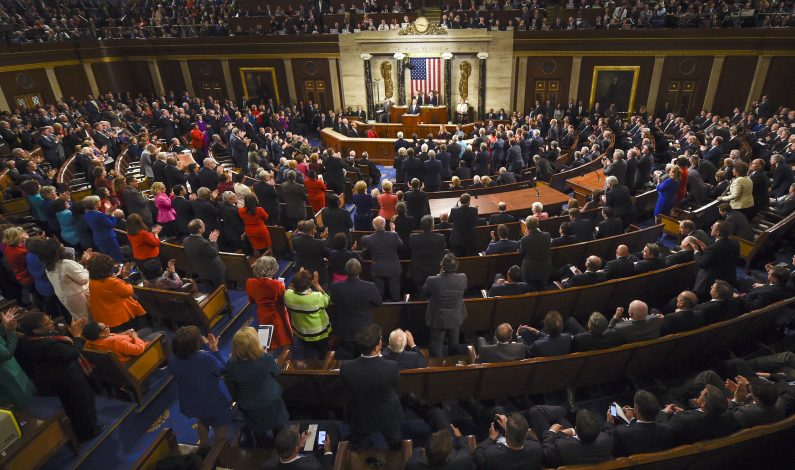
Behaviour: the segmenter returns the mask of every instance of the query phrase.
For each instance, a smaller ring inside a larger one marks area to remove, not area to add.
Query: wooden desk
[[[353,138],[345,136],[329,128],[321,130],[320,136],[324,146],[346,154],[353,149],[359,156],[363,151],[368,151],[369,159],[377,164],[390,165],[394,164],[395,148],[394,150],[395,137],[385,139],[384,135],[394,135],[399,131],[404,131],[404,138],[410,139],[411,133],[418,133],[418,136],[424,136],[428,133],[435,135],[438,130],[438,125],[429,125],[404,128],[399,124],[379,124],[376,128],[380,138]],[[414,132],[408,133],[408,129],[414,130],[421,129],[425,133]],[[445,141],[436,139],[437,143],[445,143]],[[382,134],[383,128],[388,130]],[[472,142],[468,140],[463,142]]]
[[[16,413],[22,432],[22,438],[7,449],[4,455],[0,456],[0,467],[4,470],[25,470],[38,468],[48,461],[64,444],[69,444],[77,453],[79,446],[68,419],[60,412],[45,419],[34,417],[26,413]]]
[[[575,197],[581,206],[586,203],[589,196],[596,190],[604,191],[605,187],[605,181],[606,177],[602,168],[592,171],[580,176],[566,180],[568,184],[575,192]]]
[[[477,207],[480,216],[490,215],[499,212],[498,202],[506,202],[509,213],[528,213],[533,202],[541,202],[546,210],[554,213],[569,199],[567,195],[556,190],[540,182],[537,187],[539,196],[536,193],[536,189],[530,188],[511,191],[481,194],[471,198],[470,206]],[[437,217],[442,213],[449,213],[450,209],[454,208],[458,202],[458,197],[447,198],[429,199],[431,216]]]
[[[420,123],[429,124],[444,124],[448,123],[448,110],[447,106],[421,106],[421,111],[419,115],[411,115],[404,117],[408,108],[407,106],[393,106],[390,110],[390,123],[402,123],[405,125],[415,125]]]
[[[390,114],[389,118],[391,123],[400,123],[403,115],[407,112],[408,107],[404,105],[404,106],[393,105],[390,110]]]
[[[401,124],[404,126],[416,126],[421,122],[422,118],[421,114],[403,114],[401,117]]]

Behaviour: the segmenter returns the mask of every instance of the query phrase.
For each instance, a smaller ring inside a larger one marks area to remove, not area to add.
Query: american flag
[[[437,58],[410,58],[411,72],[411,93],[413,96],[415,92],[419,91],[426,95],[429,91],[433,91],[438,94],[440,88],[441,78],[441,59]]]

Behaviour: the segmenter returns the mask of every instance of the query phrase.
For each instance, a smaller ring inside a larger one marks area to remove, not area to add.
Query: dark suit
[[[619,185],[625,185],[627,169],[627,165],[625,159],[619,159],[607,165],[604,169],[604,174],[607,176],[616,176]]]
[[[468,206],[463,206],[450,209],[449,222],[453,225],[450,242],[453,249],[458,256],[471,256],[477,254],[477,238],[475,228],[477,224],[478,214],[477,208]]]
[[[413,217],[415,222],[415,227],[419,227],[419,223],[422,216],[430,213],[430,209],[428,199],[428,194],[419,190],[412,190],[404,193],[404,198],[407,208],[408,215]]]
[[[597,226],[597,238],[604,238],[616,235],[624,234],[624,224],[622,220],[617,217],[612,217],[600,222]]]
[[[693,310],[678,310],[664,316],[661,328],[661,336],[695,329],[703,326],[703,319],[701,315]]]
[[[570,334],[566,333],[562,333],[558,336],[552,337],[541,331],[537,334],[530,333],[528,330],[523,330],[520,336],[521,340],[527,345],[527,357],[552,356],[564,355],[571,352],[572,342],[572,338]]]
[[[621,338],[614,330],[608,329],[601,335],[595,335],[590,332],[584,332],[574,335],[573,340],[573,351],[587,351],[604,349],[621,345]]]
[[[360,357],[354,360],[343,362],[340,368],[340,378],[346,390],[348,409],[348,422],[354,435],[354,439],[362,439],[374,433],[382,433],[388,442],[397,442],[400,438],[400,423],[403,416],[403,412],[398,396],[398,391],[400,376],[398,365],[394,362],[381,357]]]
[[[666,257],[664,261],[666,267],[668,267],[688,262],[693,261],[694,257],[694,252],[689,250],[680,250]]]
[[[298,221],[304,220],[307,216],[306,211],[307,192],[304,186],[296,182],[285,181],[281,186],[281,192],[286,205],[286,209],[285,213],[287,217],[291,222],[291,227],[295,225]]]
[[[329,251],[325,242],[321,239],[303,234],[298,234],[292,238],[292,245],[294,252],[294,261],[296,270],[303,268],[310,272],[318,272],[320,284],[326,285],[328,281],[328,272],[324,258],[328,258]]]
[[[204,167],[199,170],[198,176],[198,180],[201,187],[206,187],[212,191],[216,189],[219,181],[218,175],[216,171],[206,167]],[[200,188],[192,187],[192,192],[195,192]]]
[[[699,304],[694,307],[694,311],[700,315],[705,325],[706,324],[715,323],[733,318],[739,314],[740,306],[735,300],[726,301],[713,299],[709,301]]]
[[[505,283],[501,285],[492,284],[487,294],[491,297],[518,295],[528,293],[531,291],[527,283],[523,282],[515,282],[511,283]]]
[[[623,457],[636,454],[661,451],[673,447],[675,438],[673,430],[669,427],[655,422],[640,422],[634,419],[628,424],[624,424],[623,420],[619,419],[617,425],[606,425],[606,431],[612,434],[614,445],[613,455],[616,457]]]
[[[344,281],[332,283],[329,288],[329,295],[337,313],[334,324],[335,332],[341,335],[343,342],[355,342],[354,336],[361,328],[373,324],[372,310],[380,306],[383,301],[374,283],[362,280],[357,277],[350,277]]]
[[[513,222],[516,220],[514,216],[505,212],[499,212],[499,213],[491,215],[488,220],[488,225],[494,225],[505,224]]]
[[[623,228],[634,222],[636,215],[636,211],[631,197],[630,190],[625,186],[621,185],[617,185],[605,192],[605,206],[610,206],[613,210],[613,215],[623,221]]]
[[[442,356],[445,335],[448,342],[450,355],[457,354],[459,339],[459,327],[467,316],[467,312],[463,298],[467,285],[467,275],[462,273],[442,273],[427,278],[423,288],[424,293],[428,296],[429,302],[426,311],[426,325],[431,328],[431,336],[429,348],[430,355],[436,357]]]
[[[244,244],[241,237],[244,233],[244,226],[236,205],[228,203],[224,203],[219,206],[219,210],[222,223],[221,242],[221,246],[225,251],[234,252],[244,249]]]
[[[795,181],[795,177],[792,170],[790,169],[788,164],[784,163],[776,164],[776,168],[773,170],[772,175],[771,190],[776,198],[786,195],[789,191],[789,186]]]
[[[752,192],[754,200],[754,211],[756,213],[767,208],[769,204],[768,193],[768,184],[769,182],[767,176],[763,170],[759,170],[751,173],[749,176],[753,184]],[[690,175],[688,178],[688,187],[690,182]]]
[[[177,232],[180,236],[184,236],[188,234],[188,224],[194,217],[190,202],[190,201],[180,195],[172,200],[172,205],[176,213],[176,220]]]
[[[706,298],[710,288],[714,281],[718,279],[724,280],[733,284],[736,280],[736,268],[739,257],[739,246],[737,242],[728,238],[717,239],[714,244],[710,246],[703,252],[696,253],[695,258],[700,268],[695,282],[694,291],[698,294],[701,299]]]
[[[571,221],[571,233],[576,236],[578,242],[590,241],[594,239],[594,228],[593,223],[590,219],[579,218]]]
[[[383,298],[385,294],[385,289],[388,284],[389,290],[389,298],[393,301],[399,301],[400,295],[400,286],[401,268],[398,253],[403,244],[398,234],[394,232],[389,232],[382,230],[377,230],[374,234],[367,235],[362,238],[362,244],[369,253],[373,263],[371,269],[371,276]]]
[[[615,317],[610,320],[609,329],[613,329],[620,337],[623,343],[629,343],[633,342],[659,338],[662,323],[662,319],[650,316],[643,320],[636,321],[632,320],[618,322]]]
[[[576,274],[566,280],[562,283],[565,289],[566,288],[591,285],[609,280],[609,278],[607,274],[603,272],[595,272],[585,271],[580,274]]]
[[[651,259],[642,259],[635,263],[635,273],[640,274],[664,268],[665,266],[664,261],[658,258],[653,258]]]
[[[431,232],[424,233],[412,233],[409,238],[409,246],[411,254],[411,261],[409,274],[419,292],[427,277],[438,273],[441,260],[445,252],[445,238],[443,234]]]
[[[478,444],[474,454],[474,459],[479,469],[490,470],[531,470],[540,469],[543,457],[543,452],[540,443],[534,440],[529,439],[525,440],[522,450],[513,450],[504,445],[487,438],[487,439]]]
[[[437,157],[428,160],[423,163],[425,190],[430,192],[437,191],[440,189],[443,173],[449,180],[449,167],[446,171],[440,158],[441,152]],[[445,164],[449,165],[449,159]]]
[[[550,234],[536,230],[523,237],[520,241],[519,254],[523,256],[522,266],[521,264],[523,280],[535,290],[542,290],[546,285],[552,270],[551,254],[550,249]]]
[[[415,156],[407,158],[403,161],[402,166],[405,181],[408,183],[414,178],[416,178],[423,182],[423,176],[422,174],[424,167],[423,161]]]
[[[126,187],[123,192],[123,197],[127,214],[130,215],[134,213],[140,215],[144,222],[149,227],[151,227],[153,223],[152,212],[149,200],[142,195],[137,189],[130,187]]]
[[[199,198],[189,202],[190,203],[194,217],[202,220],[205,225],[205,235],[208,236],[212,231],[220,228],[220,220],[219,222],[220,213],[217,205],[211,201]]]
[[[519,247],[519,241],[504,239],[490,242],[485,252],[488,255],[495,254],[514,253],[518,251]]]
[[[766,407],[756,403],[752,403],[741,405],[733,401],[729,402],[729,413],[731,413],[738,426],[742,428],[746,428],[765,424],[769,424],[784,419],[784,409],[778,406]]]
[[[389,347],[385,348],[382,352],[383,357],[389,360],[396,361],[400,370],[408,369],[425,368],[428,364],[419,347],[415,345],[412,349],[404,349],[404,351],[400,353],[392,352]]]
[[[746,311],[755,310],[766,306],[778,301],[783,300],[791,296],[792,294],[784,285],[768,284],[761,287],[752,289],[751,291],[747,293],[743,300],[743,303]]]
[[[189,235],[183,239],[183,244],[186,255],[193,260],[199,279],[205,287],[210,292],[219,286],[224,284],[226,267],[220,258],[217,243],[210,241],[199,235]]]
[[[737,424],[731,413],[727,411],[717,417],[709,416],[698,410],[686,410],[679,413],[671,414],[661,412],[658,416],[657,421],[663,423],[674,431],[675,439],[677,445],[688,444],[708,439],[712,439],[728,435],[737,430]]]
[[[628,277],[634,275],[634,262],[627,257],[621,257],[607,262],[604,267],[604,270],[610,279],[614,279]]]
[[[187,175],[183,172],[179,170],[176,166],[172,165],[167,165],[165,169],[165,184],[168,192],[176,185],[179,184],[185,186],[188,181]]]
[[[594,442],[587,444],[582,443],[579,439],[560,433],[554,433],[548,430],[543,432],[543,445],[544,459],[547,464],[552,466],[594,464],[610,459],[613,446],[613,440],[610,436],[603,432],[598,435]]]
[[[749,241],[753,241],[755,236],[753,229],[747,218],[743,213],[737,211],[733,211],[727,215],[724,220],[730,225],[731,234]]]
[[[478,354],[477,359],[477,363],[487,363],[504,362],[518,360],[526,358],[526,346],[523,342],[493,343],[489,343],[484,337],[478,337],[477,342],[477,350]]]

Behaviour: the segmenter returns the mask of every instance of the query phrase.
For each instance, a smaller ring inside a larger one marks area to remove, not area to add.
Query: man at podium
[[[417,115],[421,113],[421,109],[419,103],[418,105],[417,99],[413,99],[412,102],[407,111],[407,114],[417,114]]]

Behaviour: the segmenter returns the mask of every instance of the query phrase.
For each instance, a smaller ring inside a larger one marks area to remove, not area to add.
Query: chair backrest
[[[164,428],[157,436],[154,440],[141,455],[137,461],[132,466],[132,470],[149,470],[155,468],[158,462],[176,453],[178,449],[178,444],[175,436],[170,428]]]
[[[248,278],[255,277],[250,264],[246,255],[236,253],[220,252],[219,255],[222,261],[226,266],[226,271],[225,275],[227,280],[238,283],[244,283]]]
[[[212,324],[211,319],[207,318],[196,300],[191,293],[135,286],[134,290],[136,295],[149,314],[168,323],[185,324],[199,326],[204,332],[209,331]]]
[[[184,271],[190,274],[195,274],[198,272],[195,266],[193,259],[189,257],[185,251],[183,246],[165,242],[160,243],[160,253],[163,258],[168,259],[175,259],[177,270]]]

